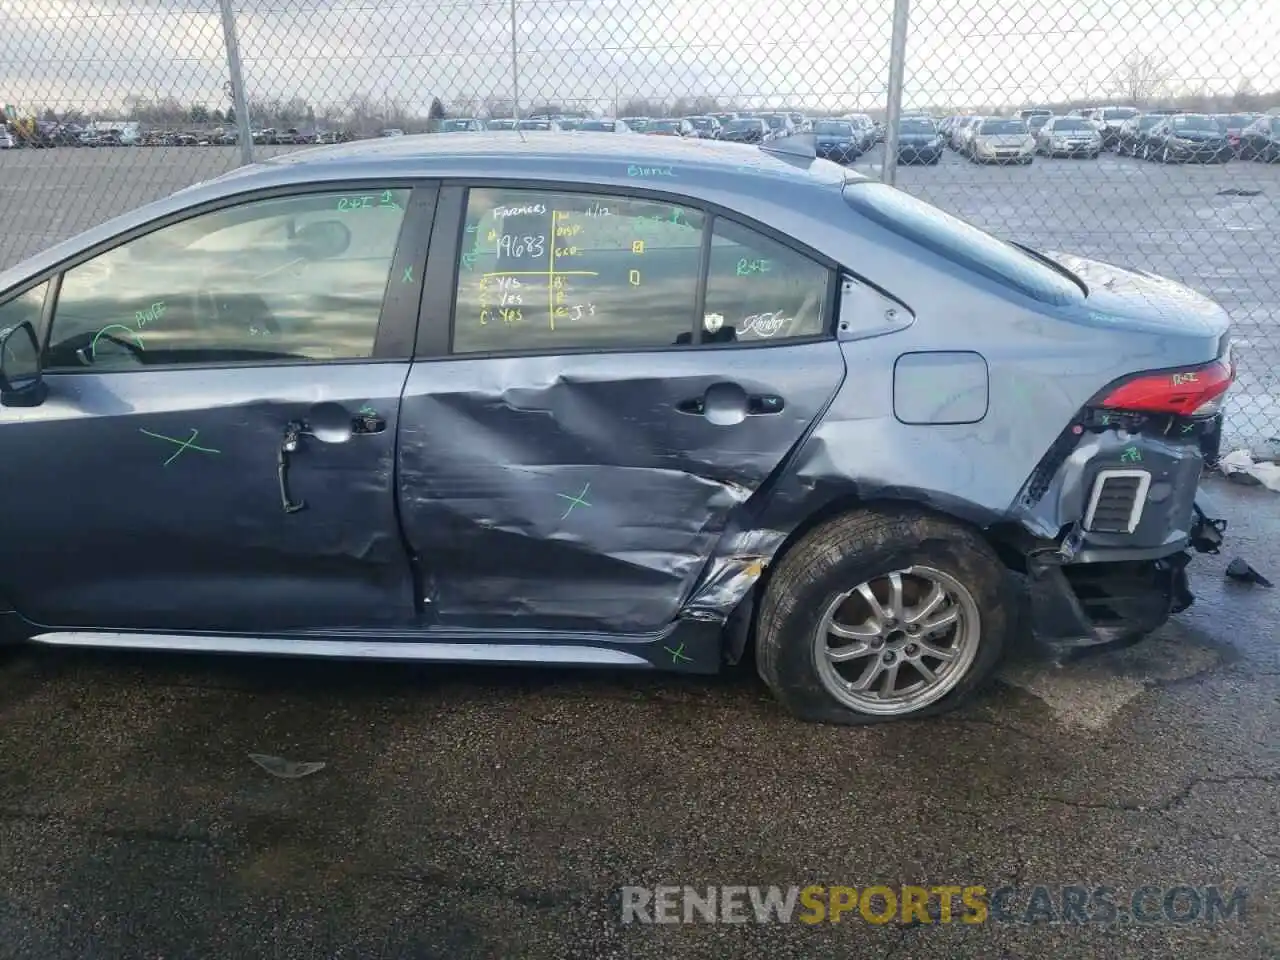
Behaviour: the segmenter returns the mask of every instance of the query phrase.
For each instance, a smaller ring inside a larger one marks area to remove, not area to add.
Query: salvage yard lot
[[[1232,315],[1241,374],[1228,408],[1227,439],[1254,442],[1275,435],[1280,421],[1280,276],[1280,165],[1236,161],[1225,165],[1162,165],[1106,154],[1096,161],[1037,158],[1031,167],[976,166],[949,151],[938,167],[900,167],[899,186],[1004,237],[1049,250],[1058,249],[1145,269],[1186,283],[1218,300]],[[118,213],[236,167],[239,156],[235,148],[210,147],[0,151],[0,269]],[[882,147],[856,162],[855,169],[878,177]],[[287,147],[256,147],[259,157],[292,151]]]

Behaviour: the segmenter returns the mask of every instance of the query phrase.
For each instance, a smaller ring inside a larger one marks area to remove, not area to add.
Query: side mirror
[[[14,407],[26,407],[37,406],[43,402],[47,394],[47,385],[43,382],[40,364],[40,349],[35,331],[30,321],[24,321],[16,325],[0,330],[0,405]]]

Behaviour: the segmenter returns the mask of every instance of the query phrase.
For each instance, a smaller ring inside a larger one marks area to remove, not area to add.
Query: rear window
[[[1102,119],[1107,120],[1122,120],[1129,119],[1137,115],[1138,111],[1133,108],[1107,108],[1102,111]]]
[[[813,124],[813,131],[818,134],[851,137],[853,133],[852,125],[846,122],[820,121]]]
[[[1220,128],[1217,123],[1212,117],[1196,115],[1172,117],[1172,125],[1175,130],[1181,130],[1211,132],[1220,132]]]
[[[1075,118],[1068,117],[1056,119],[1053,124],[1053,131],[1088,131],[1094,129],[1092,125],[1082,118]]]
[[[847,186],[842,193],[846,202],[856,211],[881,226],[938,255],[1042,302],[1062,305],[1082,300],[1082,292],[1077,284],[1013,246],[927,203],[887,185],[873,182],[857,182]]]

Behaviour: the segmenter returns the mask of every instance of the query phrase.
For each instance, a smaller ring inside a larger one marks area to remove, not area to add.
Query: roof
[[[255,190],[305,184],[369,179],[476,178],[593,185],[598,187],[668,189],[686,196],[736,206],[777,207],[771,218],[802,207],[821,208],[845,183],[866,178],[829,161],[815,158],[810,136],[786,138],[760,146],[712,141],[612,133],[511,131],[411,135],[313,147],[238,168],[121,215],[65,241],[0,274],[0,290],[6,289],[21,276],[45,269],[86,247],[156,218],[203,203]]]

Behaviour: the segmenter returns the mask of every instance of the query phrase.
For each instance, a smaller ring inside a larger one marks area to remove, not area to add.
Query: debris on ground
[[[1229,480],[1246,485],[1261,485],[1273,491],[1280,492],[1280,463],[1266,460],[1255,460],[1253,451],[1246,449],[1237,449],[1220,458],[1217,466]]]
[[[281,779],[300,779],[324,769],[327,763],[320,761],[291,761],[284,758],[261,754],[252,753],[247,756],[256,764],[271,775]]]
[[[1260,195],[1263,193],[1262,189],[1245,188],[1235,187],[1230,187],[1218,191],[1217,196],[1228,196],[1251,197]]]
[[[1256,584],[1266,587],[1273,587],[1272,582],[1262,575],[1241,557],[1234,557],[1226,569],[1226,577],[1240,582]]]

